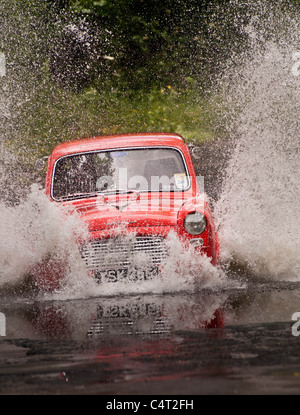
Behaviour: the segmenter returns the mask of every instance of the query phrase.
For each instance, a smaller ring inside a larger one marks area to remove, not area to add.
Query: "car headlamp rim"
[[[191,235],[199,235],[203,233],[206,230],[207,226],[207,220],[205,215],[201,212],[195,211],[197,212],[191,212],[186,215],[184,221],[184,227],[187,232]]]

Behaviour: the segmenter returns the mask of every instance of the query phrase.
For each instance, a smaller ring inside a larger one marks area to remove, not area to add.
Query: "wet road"
[[[253,394],[298,394],[300,390],[300,339],[297,327],[291,316],[300,310],[300,284],[279,282],[259,281],[238,289],[216,292],[180,293],[169,295],[148,295],[63,301],[41,301],[34,297],[6,296],[1,303],[1,311],[6,317],[6,336],[0,337],[0,394],[77,394],[128,395],[156,395]]]

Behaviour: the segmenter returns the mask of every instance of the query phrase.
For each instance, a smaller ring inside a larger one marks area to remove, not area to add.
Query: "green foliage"
[[[215,96],[211,100],[211,91],[215,92],[215,80],[228,69],[227,65],[239,64],[247,49],[248,35],[244,29],[254,15],[267,13],[268,7],[260,11],[255,1],[243,2],[236,0],[82,0],[12,0],[9,4],[4,2],[0,4],[1,15],[4,22],[0,25],[1,49],[6,53],[9,84],[6,88],[8,99],[12,101],[11,110],[17,120],[10,121],[11,127],[8,131],[6,120],[3,135],[7,136],[9,131],[9,141],[20,151],[33,152],[37,157],[50,153],[54,145],[62,141],[87,136],[125,132],[164,131],[181,133],[187,140],[199,141],[210,139],[221,132],[217,108],[220,104]],[[297,0],[282,0],[281,5],[288,8],[291,1],[296,8]],[[271,7],[275,7],[271,0],[265,0]]]
[[[97,49],[100,58],[97,63],[98,67],[106,67],[104,74],[114,86],[124,90],[150,90],[154,87],[160,88],[171,82],[178,88],[186,87],[188,77],[195,79],[199,85],[206,86],[212,81],[212,77],[219,73],[223,70],[223,65],[229,54],[233,56],[243,49],[246,40],[242,28],[247,19],[246,8],[237,2],[209,0],[202,1],[194,0],[104,0],[97,1],[89,0],[71,0],[67,2],[55,2],[56,9],[49,0],[50,8],[57,16],[60,10],[67,11],[74,21],[75,17],[84,19],[96,31],[99,42]],[[104,81],[102,71],[102,80],[98,75],[98,80]],[[68,48],[68,52],[72,55],[72,50]]]
[[[55,145],[63,141],[90,136],[134,132],[175,132],[181,134],[187,141],[200,142],[213,137],[214,132],[213,127],[214,109],[208,100],[199,99],[199,93],[195,92],[175,90],[170,84],[160,89],[155,88],[151,91],[133,95],[129,95],[121,91],[104,91],[100,93],[94,88],[89,88],[79,93],[64,91],[58,87],[45,83],[43,88],[36,91],[36,95],[23,108],[22,118],[23,122],[21,130],[13,140],[14,145],[21,149],[23,145],[28,153],[33,153],[35,159],[49,154]]]

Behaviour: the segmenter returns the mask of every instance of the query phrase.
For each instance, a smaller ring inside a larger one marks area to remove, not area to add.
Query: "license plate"
[[[117,269],[99,270],[95,270],[95,278],[99,283],[108,282],[134,281],[142,281],[152,279],[158,275],[158,267],[153,267],[149,269],[131,269],[125,268]]]

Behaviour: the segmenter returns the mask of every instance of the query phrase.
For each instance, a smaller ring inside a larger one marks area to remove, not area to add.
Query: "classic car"
[[[171,231],[186,247],[191,247],[195,255],[206,255],[214,266],[218,263],[219,247],[218,237],[210,207],[204,195],[203,181],[197,180],[189,147],[182,137],[176,134],[158,133],[142,133],[92,137],[63,143],[55,147],[48,159],[45,187],[45,191],[50,200],[59,205],[74,209],[88,227],[88,239],[79,244],[80,253],[87,269],[98,282],[113,282],[129,279],[142,279],[153,278],[160,272],[168,255],[166,240]],[[53,269],[43,266],[44,275],[38,275],[39,284],[52,288],[58,285]]]

